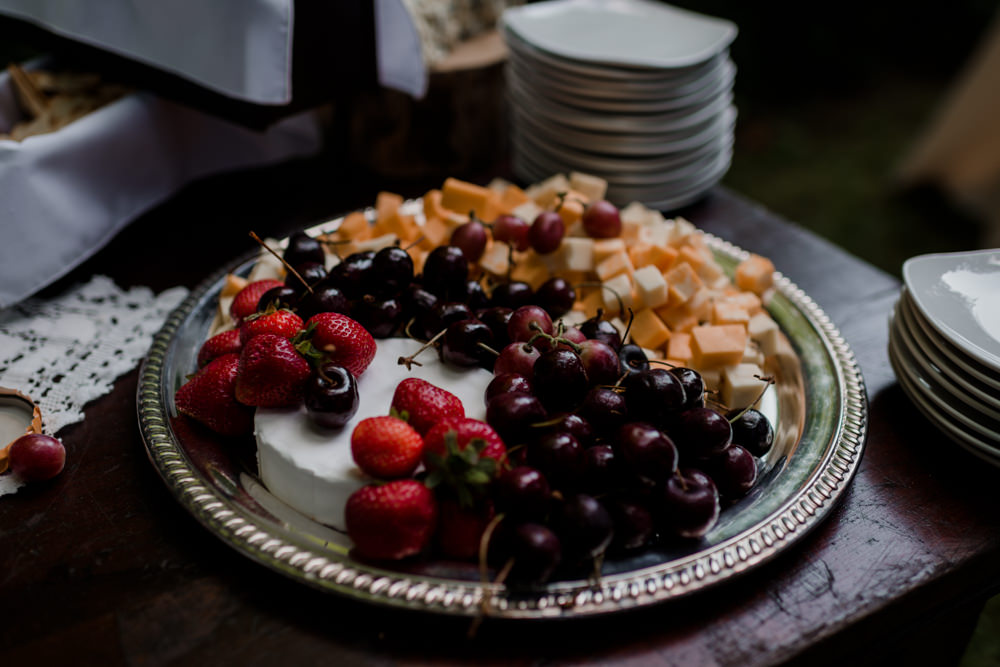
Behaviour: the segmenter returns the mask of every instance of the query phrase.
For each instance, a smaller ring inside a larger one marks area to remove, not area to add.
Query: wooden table
[[[683,214],[705,229],[768,257],[824,309],[852,345],[867,382],[871,406],[870,437],[858,475],[833,515],[797,546],[765,566],[709,592],[652,608],[582,621],[522,623],[487,620],[474,640],[465,637],[469,621],[385,610],[317,592],[248,561],[207,531],[172,498],[147,459],[137,426],[135,403],[136,371],[119,379],[111,393],[88,406],[85,421],[61,432],[69,453],[66,471],[53,482],[31,485],[0,501],[0,648],[3,664],[469,664],[579,663],[692,665],[825,664],[946,664],[960,654],[982,602],[997,589],[1000,548],[1000,493],[997,473],[944,440],[908,401],[895,382],[887,357],[887,316],[899,290],[897,281],[806,231],[721,187]],[[331,161],[321,160],[220,177],[196,184],[132,225],[98,255],[50,291],[95,273],[111,274],[121,285],[145,284],[159,290],[178,284],[192,287],[219,266],[253,247],[246,233],[280,234],[374,200],[375,181],[347,173]],[[414,196],[431,183],[394,188]]]

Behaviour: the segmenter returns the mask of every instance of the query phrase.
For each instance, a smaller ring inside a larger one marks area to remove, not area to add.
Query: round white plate
[[[904,366],[897,357],[895,348],[890,346],[888,351],[890,363],[904,392],[914,403],[921,412],[939,431],[953,442],[980,459],[993,465],[1000,466],[1000,452],[965,430],[939,413],[925,398],[905,373]]]
[[[542,116],[553,123],[585,130],[610,133],[655,133],[678,132],[696,127],[712,118],[733,103],[732,90],[726,90],[715,97],[693,107],[658,114],[597,113],[562,104],[532,95],[516,80],[508,79],[506,88],[509,103]]]
[[[728,56],[714,59],[706,66],[684,75],[677,75],[662,79],[638,80],[625,75],[615,77],[585,74],[553,66],[515,50],[509,50],[508,61],[519,73],[527,70],[544,79],[562,87],[582,91],[589,95],[603,97],[617,96],[641,99],[654,99],[682,94],[688,94],[718,75],[723,67],[736,67]]]
[[[943,337],[937,329],[935,329],[915,305],[908,290],[904,288],[903,299],[909,321],[919,327],[927,340],[931,342],[949,361],[951,366],[959,369],[996,391],[1000,393],[1000,379],[986,367],[981,365]]]
[[[1000,452],[1000,423],[972,410],[964,401],[956,400],[933,379],[921,373],[919,366],[907,349],[899,344],[895,328],[890,325],[890,347],[895,353],[903,373],[919,392],[926,401],[933,405],[938,413],[957,426],[970,433],[975,434],[978,439]]]
[[[686,95],[671,96],[658,99],[638,99],[597,97],[588,95],[585,89],[562,89],[544,80],[544,74],[534,77],[530,75],[522,76],[515,71],[514,76],[529,94],[561,104],[598,113],[616,113],[647,114],[666,113],[683,109],[693,109],[732,89],[735,76],[735,67],[727,67],[716,76],[702,82]]]
[[[730,106],[700,132],[670,140],[655,141],[650,139],[600,135],[558,128],[528,113],[515,109],[510,113],[513,120],[512,134],[529,142],[528,151],[557,156],[567,160],[586,160],[594,163],[603,170],[634,174],[658,173],[705,153],[707,149],[716,148],[733,140],[736,111]]]
[[[973,396],[954,383],[923,355],[918,345],[909,337],[906,328],[902,323],[897,305],[896,316],[890,329],[890,340],[897,349],[906,354],[905,358],[914,365],[913,370],[931,386],[936,393],[942,394],[942,399],[953,405],[963,405],[970,411],[969,416],[977,421],[995,420],[1000,428],[1000,411]]]
[[[925,255],[908,259],[903,266],[903,277],[914,303],[932,325],[947,339],[993,372],[1000,374],[1000,249],[993,250]]]
[[[528,42],[562,57],[590,62],[632,67],[667,68],[685,67],[705,61],[728,47],[737,34],[737,28],[732,22],[691,12],[649,0],[554,0],[547,2],[530,4],[505,10],[502,19],[503,25]]]
[[[913,357],[921,364],[922,369],[937,378],[946,389],[952,390],[953,395],[967,401],[973,406],[1000,420],[1000,393],[965,373],[946,359],[926,336],[921,327],[912,320],[909,314],[909,306],[902,302],[906,298],[902,296],[896,310],[895,326],[901,335],[901,342],[905,344]]]
[[[552,98],[563,103],[603,111],[615,111],[619,110],[648,113],[667,111],[697,104],[703,99],[710,97],[722,88],[732,88],[737,68],[730,60],[723,61],[720,66],[704,76],[679,85],[659,85],[655,89],[641,93],[629,92],[586,84],[571,83],[557,76],[551,76],[550,72],[523,63],[512,57],[508,63],[506,76],[517,79],[526,88],[537,94]]]

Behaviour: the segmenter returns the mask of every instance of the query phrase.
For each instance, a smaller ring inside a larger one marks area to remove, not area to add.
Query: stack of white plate
[[[903,266],[904,287],[890,323],[889,357],[900,385],[922,412],[950,439],[984,460],[1000,466],[1000,249],[983,251],[926,255],[908,259]]]
[[[736,115],[732,91],[736,69],[727,51],[738,30],[732,22],[697,14],[651,0],[553,0],[507,9],[502,18],[503,35],[510,52],[507,77],[514,174],[530,183],[559,172],[582,171],[608,179],[608,199],[622,205],[635,200],[664,211],[691,203],[722,179],[731,162]]]

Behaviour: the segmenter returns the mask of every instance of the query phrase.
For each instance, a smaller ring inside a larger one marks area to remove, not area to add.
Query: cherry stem
[[[489,604],[492,594],[492,588],[487,586],[489,582],[487,563],[489,545],[493,534],[505,515],[501,513],[495,516],[486,526],[480,538],[478,555],[478,559],[480,579],[484,587],[483,597],[481,603],[481,614],[474,619],[469,631],[470,637],[475,635],[476,631],[484,618],[489,614]],[[510,559],[498,575],[495,584],[500,584],[508,575],[513,564],[513,559]]]
[[[401,248],[407,252],[414,247],[422,242],[427,238],[422,235],[404,248]]]
[[[533,321],[529,324],[529,328],[537,332],[526,342],[529,346],[536,340],[540,338],[550,341],[553,345],[564,344],[572,349],[579,355],[582,351],[582,347],[578,344],[560,335],[553,335],[545,333],[537,322]],[[561,334],[562,323],[560,319],[560,328],[559,333]]]
[[[433,346],[436,341],[442,337],[446,332],[447,328],[440,331],[432,338],[421,346],[418,350],[408,357],[399,357],[397,363],[400,365],[405,365],[408,370],[412,370],[412,365],[422,366],[421,362],[416,362],[415,358],[421,353],[429,347]]]
[[[606,289],[616,296],[615,297],[618,303],[619,313],[623,313],[625,311],[625,307],[621,297],[617,291],[600,282],[587,281],[574,285],[574,288],[587,287],[596,287]],[[597,316],[598,320],[603,314],[603,309],[599,309]],[[624,342],[624,335],[622,339]]]
[[[634,313],[631,307],[628,308],[629,317],[627,325],[625,330],[622,335],[622,340],[623,344],[626,341],[635,317]]]
[[[298,278],[310,293],[315,292],[312,288],[298,272],[278,253],[269,247],[254,231],[250,231],[250,236],[263,248],[279,260],[280,263],[289,271]]]
[[[496,356],[500,356],[500,353],[485,343],[480,341],[475,344],[480,348],[485,350]]]

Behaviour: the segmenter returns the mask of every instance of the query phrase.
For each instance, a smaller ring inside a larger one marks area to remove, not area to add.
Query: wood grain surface
[[[887,356],[887,318],[898,293],[898,281],[732,192],[720,188],[682,213],[706,230],[769,258],[825,310],[852,346],[868,387],[871,415],[868,442],[860,470],[841,503],[811,535],[772,562],[714,590],[651,608],[585,620],[529,623],[487,620],[473,639],[465,637],[469,621],[383,609],[315,591],[249,561],[208,532],[173,499],[147,459],[135,419],[136,370],[119,379],[112,392],[87,407],[85,420],[60,432],[68,450],[67,467],[60,477],[0,499],[0,662],[6,665],[373,664],[387,665],[534,664],[660,665],[873,664],[949,664],[960,653],[979,607],[1000,581],[995,564],[1000,553],[1000,475],[939,436],[897,387]],[[247,233],[281,234],[369,202],[382,185],[344,173],[330,162],[307,162],[220,177],[196,184],[142,218],[50,292],[95,273],[109,274],[122,285],[143,284],[158,290],[178,284],[193,287],[215,269],[253,247]],[[405,195],[421,194],[423,184],[397,188]]]

